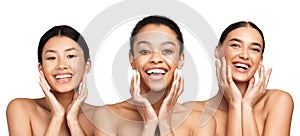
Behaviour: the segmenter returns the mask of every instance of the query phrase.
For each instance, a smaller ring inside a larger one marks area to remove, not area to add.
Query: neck
[[[243,97],[248,87],[249,82],[235,82],[236,85],[240,92]]]
[[[72,103],[74,92],[75,94],[75,90],[73,91],[72,91],[65,93],[60,93],[56,91],[51,91],[51,93],[55,96],[57,101],[66,109],[68,108],[68,106]]]
[[[159,91],[145,91],[148,90],[152,90],[150,89],[146,89],[142,87],[140,87],[143,97],[145,97],[151,104],[156,113],[158,114],[161,106],[164,100],[167,95],[168,91],[170,90],[169,87],[166,89]]]

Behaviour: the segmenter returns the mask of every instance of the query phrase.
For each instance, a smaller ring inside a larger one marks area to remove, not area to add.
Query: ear
[[[85,72],[88,73],[90,72],[91,68],[91,61],[92,60],[88,59],[85,64]]]
[[[134,61],[134,57],[132,53],[130,51],[129,54],[129,58],[131,67],[134,71],[136,69]]]
[[[41,63],[38,63],[38,69],[39,71],[43,71],[43,67]]]
[[[221,47],[222,46],[217,45],[215,48],[215,58],[220,59],[222,56],[220,51],[222,50]]]
[[[184,63],[184,53],[181,53],[179,56],[178,64],[176,65],[178,65],[177,68],[181,69],[183,67]]]
[[[263,54],[261,57],[261,62],[263,62]]]

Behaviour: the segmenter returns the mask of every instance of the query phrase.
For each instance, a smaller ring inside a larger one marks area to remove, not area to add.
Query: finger
[[[221,80],[224,84],[224,81],[226,84],[227,80],[226,78],[227,76],[226,77],[227,73],[227,68],[226,61],[224,57],[222,57],[221,60]]]
[[[137,72],[136,85],[136,90],[139,95],[140,93],[140,74],[138,70],[135,72]]]
[[[262,65],[260,65],[259,79],[259,81],[258,85],[260,86],[264,85],[265,76],[264,72],[265,74],[264,66]]]
[[[256,78],[252,77],[249,82],[249,85],[248,85],[246,93],[249,93],[250,89],[251,91],[253,87],[254,87],[255,79]]]
[[[133,96],[135,92],[135,80],[136,76],[135,78],[136,74],[136,71],[134,70],[133,69],[131,78],[131,82],[130,85],[131,83],[130,89],[130,93],[132,97],[133,97]]]
[[[220,74],[221,74],[220,71],[221,67],[221,63],[219,59],[216,59],[215,64],[216,68],[216,72],[218,83],[219,87],[220,85],[221,81],[220,77],[221,79]]]
[[[262,69],[261,71],[262,66],[261,62],[258,66],[258,72],[259,78],[261,75],[261,73]]]
[[[268,70],[266,75],[265,84],[265,89],[267,87],[269,80],[272,70],[272,68],[271,68],[269,69]]]
[[[50,100],[51,101],[56,101],[56,97],[50,92],[50,88],[45,79],[44,73],[41,71],[40,72],[40,82],[39,83],[41,87],[43,92],[44,92],[46,98]]]
[[[47,96],[49,92],[49,90],[47,87],[46,82],[44,75],[42,71],[40,71],[40,75],[39,79],[40,77],[40,82],[39,83],[43,91]]]
[[[231,85],[231,84],[235,82],[233,82],[232,74],[232,70],[230,66],[228,64],[227,69],[227,76],[226,74],[227,78],[227,82]]]
[[[184,80],[183,75],[180,69],[179,74],[179,95],[181,95],[184,90],[183,86],[184,88]]]
[[[87,97],[88,93],[88,91],[86,83],[87,77],[86,79],[87,74],[84,74],[82,81],[80,90],[79,95],[79,102],[83,102]]]
[[[173,98],[174,96],[176,100],[177,95],[179,94],[181,90],[180,89],[180,70],[178,69],[176,69],[174,73],[174,75],[176,82],[175,86],[173,90]]]
[[[174,91],[176,90],[178,79],[176,78],[178,78],[177,74],[178,76],[177,72],[177,68],[174,72],[172,85],[171,88],[168,93],[165,99],[169,99],[167,100],[171,99],[171,98],[174,94],[175,92]]]

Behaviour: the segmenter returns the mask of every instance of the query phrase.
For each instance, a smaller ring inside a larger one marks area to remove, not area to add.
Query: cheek
[[[42,67],[44,73],[46,74],[47,72],[47,74],[54,70],[56,66],[54,62],[51,63],[47,62],[43,62]]]
[[[252,60],[255,65],[259,65],[262,59],[262,56],[260,55],[253,55]]]
[[[177,68],[179,59],[177,56],[177,58],[175,57],[168,57],[163,60],[172,68]]]
[[[138,69],[142,68],[146,65],[150,58],[151,57],[143,56],[138,56],[140,57],[136,57],[134,60],[134,64],[136,67],[136,69]]]

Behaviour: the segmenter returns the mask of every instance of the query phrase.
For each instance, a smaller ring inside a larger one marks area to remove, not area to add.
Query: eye
[[[55,60],[57,58],[53,57],[47,57],[46,60]]]
[[[231,47],[235,48],[239,48],[240,46],[237,44],[230,44]]]
[[[151,52],[147,50],[140,50],[139,53],[143,55],[149,54]]]
[[[67,58],[72,58],[76,57],[76,55],[68,55]]]
[[[166,49],[162,51],[162,54],[168,55],[169,54],[173,54],[171,53],[175,52],[169,49]]]
[[[255,48],[251,48],[252,51],[259,53],[261,52],[260,49]]]

